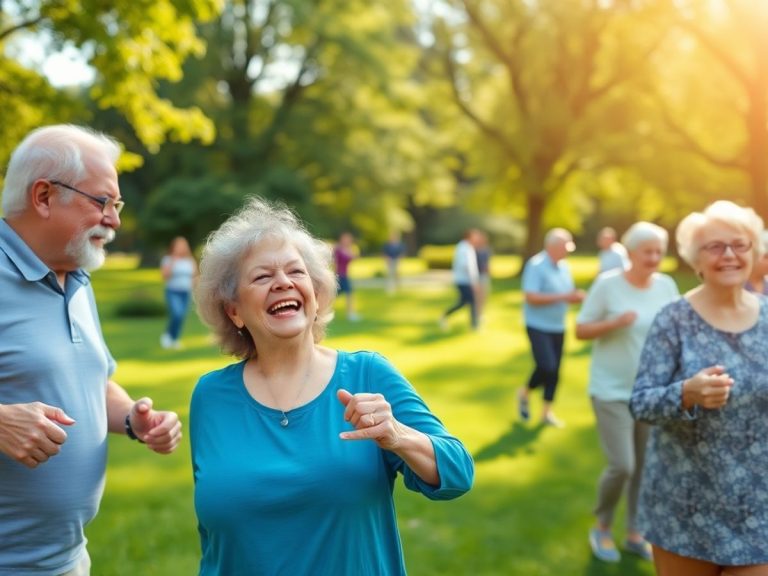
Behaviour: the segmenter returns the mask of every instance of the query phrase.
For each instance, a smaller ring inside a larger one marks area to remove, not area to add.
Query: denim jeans
[[[454,284],[459,294],[459,301],[446,311],[443,316],[447,317],[467,305],[470,307],[470,318],[472,327],[477,329],[478,323],[477,308],[473,286],[466,284]]]
[[[545,387],[543,396],[545,401],[552,402],[554,399],[559,378],[559,372],[563,349],[564,339],[564,333],[547,332],[527,327],[527,334],[530,342],[535,364],[535,368],[529,380],[528,387],[531,390],[541,386]]]
[[[165,297],[169,315],[169,320],[166,332],[174,341],[179,339],[189,304],[191,294],[187,291],[182,291],[165,289]]]

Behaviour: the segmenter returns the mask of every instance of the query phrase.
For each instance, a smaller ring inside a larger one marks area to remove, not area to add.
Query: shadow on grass
[[[472,491],[459,499],[447,502],[424,502],[423,497],[398,487],[397,504],[407,565],[410,573],[425,576],[451,575],[458,576],[652,576],[653,565],[625,553],[618,564],[606,564],[593,559],[587,539],[588,530],[593,521],[594,492],[602,457],[595,445],[594,431],[589,427],[558,430],[549,428],[524,430],[519,424],[500,436],[498,441],[479,450],[476,456],[476,483]],[[516,441],[519,446],[534,441],[537,449],[535,459],[517,451],[511,458],[493,458],[506,452]],[[624,538],[619,528],[615,536],[620,542]]]
[[[523,425],[519,422],[513,422],[510,429],[502,435],[493,443],[483,447],[474,454],[473,457],[476,463],[494,459],[500,456],[514,456],[523,451],[529,454],[535,452],[532,446],[543,430],[544,426],[540,424],[532,427]]]

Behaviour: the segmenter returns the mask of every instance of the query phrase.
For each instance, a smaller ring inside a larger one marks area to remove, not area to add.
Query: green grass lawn
[[[451,502],[432,502],[399,486],[395,495],[408,572],[414,576],[447,575],[548,575],[557,576],[602,575],[653,575],[652,565],[627,555],[620,564],[606,565],[593,560],[587,543],[596,480],[603,464],[586,391],[590,347],[568,336],[556,412],[568,425],[563,431],[518,423],[513,391],[524,383],[532,367],[522,323],[519,282],[511,276],[519,265],[518,259],[498,257],[494,262],[497,276],[482,330],[468,331],[468,315],[464,310],[451,317],[449,332],[440,332],[436,320],[455,297],[451,282],[406,286],[395,296],[389,296],[373,281],[357,291],[361,323],[345,322],[340,301],[325,344],[342,349],[374,349],[386,355],[412,382],[436,414],[466,445],[476,460],[476,481],[471,493]],[[121,436],[111,439],[106,491],[98,517],[87,529],[94,576],[196,575],[199,550],[192,499],[193,490],[188,441],[172,456],[158,456]],[[159,272],[114,265],[93,273],[105,336],[119,364],[115,378],[135,397],[150,395],[158,408],[176,410],[186,425],[191,391],[200,374],[232,362],[220,355],[194,313],[189,314],[181,351],[162,350],[159,345],[164,318],[117,319],[114,306],[138,292],[142,298],[162,298]],[[587,286],[596,266],[592,258],[573,258],[573,268],[581,285]],[[359,279],[377,276],[382,265],[378,259],[356,261],[352,274]],[[424,270],[417,261],[406,262],[405,278]],[[623,538],[623,515],[619,514],[616,537]],[[541,398],[537,395],[532,406],[535,416]]]

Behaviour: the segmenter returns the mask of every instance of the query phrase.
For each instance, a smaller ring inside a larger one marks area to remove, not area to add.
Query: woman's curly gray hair
[[[208,236],[201,258],[199,278],[195,289],[196,303],[199,315],[205,324],[211,328],[223,352],[245,359],[258,355],[254,342],[247,330],[238,330],[227,314],[226,306],[236,301],[241,263],[251,249],[266,239],[276,239],[284,241],[295,247],[303,259],[314,288],[318,305],[317,315],[312,329],[315,342],[319,342],[325,335],[327,326],[333,317],[333,302],[336,295],[336,279],[331,267],[332,253],[331,247],[325,242],[312,236],[293,211],[282,203],[269,201],[259,197],[250,197],[242,208]]]

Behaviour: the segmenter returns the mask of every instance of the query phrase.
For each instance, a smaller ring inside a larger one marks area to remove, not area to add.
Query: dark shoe
[[[594,556],[601,561],[615,563],[620,561],[621,557],[619,552],[616,547],[610,532],[601,530],[594,528],[589,531],[589,542]]]
[[[518,401],[518,410],[520,419],[526,422],[530,419],[529,403],[528,398],[524,396],[518,391],[517,397]]]

